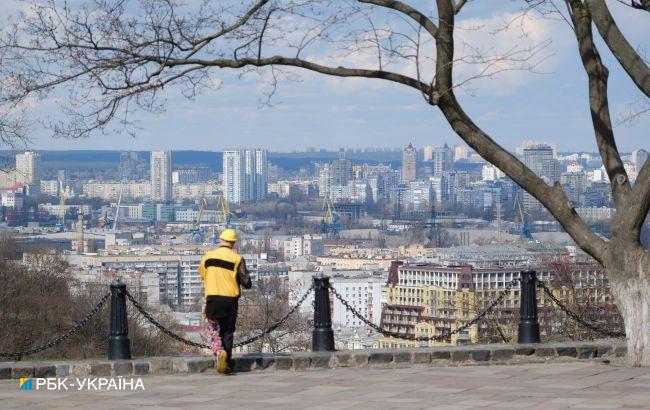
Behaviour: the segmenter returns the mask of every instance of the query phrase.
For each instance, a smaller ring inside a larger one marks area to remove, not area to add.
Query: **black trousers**
[[[229,363],[232,357],[232,351],[234,340],[234,335],[238,310],[238,298],[219,296],[207,296],[206,301],[205,314],[208,319],[219,323],[219,329],[220,337],[222,341],[222,345],[227,354],[227,359]]]

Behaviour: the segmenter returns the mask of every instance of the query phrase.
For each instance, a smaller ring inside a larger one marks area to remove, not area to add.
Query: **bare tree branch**
[[[372,4],[401,12],[415,21],[425,29],[432,37],[436,37],[438,29],[434,23],[425,15],[414,8],[400,1],[390,0],[358,0],[359,2]]]
[[[604,0],[585,0],[592,18],[598,30],[608,47],[637,86],[647,97],[650,97],[650,68],[630,44],[625,37],[620,31]]]
[[[437,41],[437,62],[436,87],[433,94],[438,96],[437,104],[456,133],[470,146],[485,159],[495,165],[543,204],[549,210],[568,232],[578,245],[598,261],[602,260],[606,246],[605,241],[592,232],[577,214],[559,184],[551,187],[513,155],[499,145],[473,122],[462,109],[455,96],[452,89],[452,75],[454,47],[453,33],[454,25],[454,17],[453,8],[450,0],[437,0],[440,23]]]
[[[627,6],[631,7],[635,9],[644,10],[650,12],[650,0],[631,0],[627,1],[623,0],[616,0],[620,3]]]
[[[589,101],[594,132],[602,160],[611,183],[612,191],[617,208],[622,209],[625,202],[625,196],[631,191],[630,183],[618,150],[615,139],[610,115],[607,94],[607,83],[609,72],[602,61],[593,39],[591,28],[591,19],[589,11],[581,1],[575,0],[570,0],[571,16],[574,25],[576,38],[578,42],[580,56],[589,80]]]
[[[463,7],[467,2],[467,0],[459,0],[455,3],[454,8],[454,14],[458,14]]]
[[[645,162],[638,174],[631,193],[628,207],[625,211],[625,224],[631,231],[633,235],[639,235],[643,224],[650,210],[650,160]]]

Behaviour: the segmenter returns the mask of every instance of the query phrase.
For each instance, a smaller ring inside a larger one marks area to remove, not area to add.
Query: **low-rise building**
[[[130,181],[126,182],[114,181],[89,181],[83,185],[82,190],[84,196],[91,198],[100,198],[106,200],[118,200],[121,192],[122,200],[132,200],[152,197],[151,196],[151,185],[150,181]]]
[[[0,188],[1,196],[1,205],[8,208],[19,211],[23,209],[24,204],[25,190],[24,186],[21,184],[17,184],[6,188]]]
[[[615,216],[616,210],[615,208],[605,207],[577,207],[575,209],[579,216],[588,222],[593,222],[598,221],[609,220]]]
[[[284,241],[284,256],[285,260],[290,260],[305,256],[320,256],[324,253],[323,240],[323,236],[309,235],[304,235],[302,236],[292,237],[292,238]]]
[[[398,335],[411,338],[441,336],[457,329],[472,319],[501,293],[512,280],[519,277],[520,268],[474,268],[468,265],[448,267],[434,264],[425,264],[409,265],[394,261],[388,279],[387,302],[382,312],[381,326]],[[458,331],[445,341],[432,340],[424,342],[382,336],[379,342],[380,348],[446,344],[466,344],[477,341],[479,336],[479,324],[474,324],[462,331]],[[503,299],[499,307],[506,310],[510,316],[518,306],[518,289],[511,289]]]

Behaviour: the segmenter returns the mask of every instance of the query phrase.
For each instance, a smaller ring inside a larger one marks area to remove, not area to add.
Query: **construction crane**
[[[323,208],[327,208],[325,216],[321,222],[321,232],[330,238],[340,238],[340,217],[336,211],[332,201],[330,197],[326,195],[324,202]]]
[[[120,189],[117,206],[115,214],[115,218],[113,222],[113,231],[117,230],[117,226],[119,218],[119,214],[121,206],[121,202],[122,200],[125,182],[123,179]]]
[[[60,197],[59,206],[57,212],[57,222],[55,230],[58,232],[63,232],[65,229],[65,196],[63,191],[60,191]]]
[[[204,230],[201,226],[201,221],[204,210],[207,205],[207,201],[203,196],[200,201],[200,206],[198,215],[196,220],[194,223],[190,233],[190,244],[199,244],[204,242],[205,236]]]
[[[514,204],[515,210],[518,210],[520,219],[520,236],[529,240],[533,241],[534,239],[530,230],[527,216],[523,209],[522,202],[519,198],[519,195],[516,195]]]
[[[223,220],[222,220],[224,224],[226,229],[230,228],[230,226],[232,219],[232,214],[228,203],[223,193],[217,198],[217,211],[221,211],[223,216]]]

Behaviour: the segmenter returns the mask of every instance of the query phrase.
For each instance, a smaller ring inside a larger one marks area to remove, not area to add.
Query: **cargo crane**
[[[520,219],[520,236],[529,240],[534,241],[528,222],[528,218],[526,214],[523,209],[522,202],[519,198],[519,195],[516,195],[514,204],[515,210],[518,210]]]
[[[231,211],[228,203],[223,194],[221,194],[217,200],[217,211],[221,211],[223,217],[222,221],[224,224],[226,229],[230,228],[231,223],[233,215]]]
[[[327,207],[327,211],[324,218],[321,222],[321,232],[329,238],[340,238],[340,217],[336,211],[332,201],[330,197],[326,195],[324,203],[323,208]]]
[[[229,205],[225,197],[222,192],[217,199],[217,211],[220,211],[222,215],[222,222],[224,225],[224,229],[228,229],[232,227],[231,226],[233,214],[230,209]],[[216,245],[219,241],[219,235],[216,225],[213,225],[213,230],[212,243]]]
[[[204,230],[201,226],[201,221],[204,210],[207,205],[207,201],[206,201],[205,197],[201,197],[200,206],[198,215],[196,220],[194,223],[190,233],[190,244],[199,244],[203,243],[205,238],[205,234]]]

